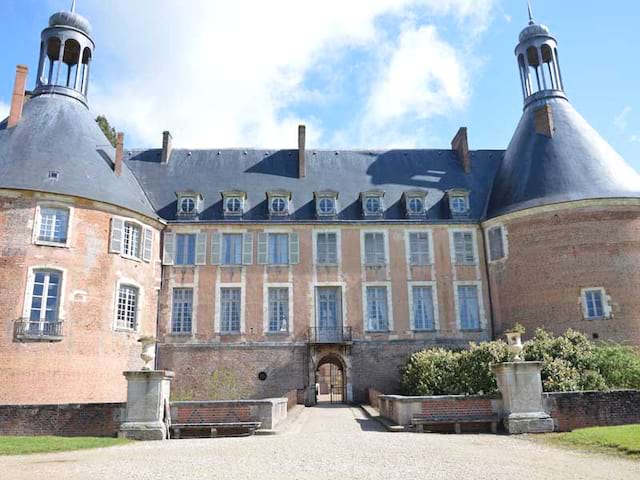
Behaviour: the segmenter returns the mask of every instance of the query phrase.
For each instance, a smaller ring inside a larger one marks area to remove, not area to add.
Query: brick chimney
[[[469,174],[471,169],[470,151],[468,145],[467,127],[461,127],[458,131],[451,143],[452,149],[456,151],[459,159],[463,167],[465,174]]]
[[[24,65],[18,65],[16,68],[16,73],[8,123],[8,128],[13,128],[21,121],[25,99],[25,94],[28,71],[28,67]]]
[[[171,155],[172,149],[172,134],[168,131],[163,131],[163,139],[161,159],[161,163],[166,164],[169,160]]]
[[[306,143],[306,125],[299,125],[298,136],[298,178],[302,178],[306,176],[306,161],[305,157]]]
[[[116,146],[115,160],[114,167],[114,171],[117,176],[121,176],[123,159],[124,157],[124,133],[118,131],[117,135]]]

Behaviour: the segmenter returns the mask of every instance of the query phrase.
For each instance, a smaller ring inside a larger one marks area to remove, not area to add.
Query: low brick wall
[[[478,415],[502,415],[503,406],[501,397],[477,395],[473,396],[436,396],[408,397],[396,395],[382,395],[378,396],[380,414],[393,421],[398,425],[407,426],[411,425],[412,416],[416,414],[438,416],[455,414],[470,417]]]
[[[0,405],[0,435],[11,436],[40,436],[44,435],[69,436],[116,437],[121,422],[124,417],[125,403],[105,403],[103,404],[71,404],[49,405]]]
[[[369,405],[374,408],[378,409],[379,407],[379,397],[384,394],[379,391],[375,389],[369,387],[368,392],[368,397]]]
[[[287,417],[288,403],[288,398],[273,398],[275,399],[253,400],[219,401],[193,401],[171,402],[171,418],[173,424],[182,423],[206,423],[229,422],[262,422],[261,429],[273,429],[276,425]]]
[[[599,392],[556,392],[543,394],[544,409],[550,414],[554,421],[556,431],[571,431],[575,429],[596,426],[605,426],[640,423],[640,391],[632,390]]]

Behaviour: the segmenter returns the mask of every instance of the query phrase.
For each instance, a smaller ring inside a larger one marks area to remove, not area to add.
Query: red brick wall
[[[125,408],[125,403],[108,403],[103,404],[29,405],[0,405],[0,435],[13,436],[39,436],[44,435],[67,436],[84,436],[113,437],[117,434]]]
[[[133,214],[109,206],[74,198],[23,192],[0,191],[0,366],[0,404],[46,404],[120,402],[126,400],[126,381],[121,372],[141,368],[139,337],[144,334],[155,335],[157,299],[160,274],[159,253],[159,232],[155,230],[152,263],[147,263],[123,258],[108,251],[111,218],[115,215],[127,217]],[[14,336],[14,323],[23,317],[29,267],[45,267],[64,271],[62,299],[64,318],[64,339],[59,342],[19,342]],[[35,245],[32,241],[36,206],[39,201],[54,201],[73,207],[70,224],[68,248]],[[135,282],[141,289],[138,332],[115,332],[114,326],[116,285],[119,278]]]
[[[228,422],[246,422],[257,420],[251,416],[250,406],[241,406],[223,403],[213,405],[179,406],[176,409],[176,416],[172,419],[172,423],[180,424],[181,423],[205,423]]]
[[[596,334],[600,340],[612,340],[640,345],[640,207],[632,206],[591,203],[567,203],[550,210],[523,216],[507,216],[496,219],[508,228],[508,257],[505,261],[489,264],[489,272],[496,336],[519,321],[527,328],[527,337],[531,336],[539,326],[559,335],[569,328],[579,330],[592,337]],[[614,318],[595,321],[584,320],[580,300],[581,288],[604,287],[611,298]]]
[[[557,431],[570,431],[575,429],[588,427],[630,424],[640,423],[640,391],[615,391],[611,392],[569,392],[545,393],[543,397],[545,402],[545,407],[555,421]]]
[[[493,414],[491,398],[477,398],[454,398],[430,399],[422,402],[422,414],[433,417],[438,417],[452,415],[460,417],[490,416]]]

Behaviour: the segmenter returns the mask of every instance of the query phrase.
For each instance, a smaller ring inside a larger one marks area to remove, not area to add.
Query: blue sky
[[[163,129],[172,130],[176,145],[190,148],[237,147],[291,148],[296,145],[298,123],[307,123],[310,147],[331,148],[447,147],[459,126],[469,126],[471,148],[506,148],[523,108],[514,50],[519,32],[527,23],[525,0],[326,0],[322,2],[227,0],[78,0],[78,11],[92,21],[96,44],[90,98],[92,112],[106,114],[115,126],[126,133],[127,147],[159,147]],[[559,42],[560,59],[567,92],[573,105],[636,169],[640,171],[640,96],[637,92],[640,67],[633,51],[640,12],[640,1],[618,0],[608,3],[592,0],[533,0],[535,19],[549,26]],[[2,0],[0,70],[0,114],[6,113],[17,63],[30,65],[30,87],[34,82],[40,33],[52,11],[69,8],[69,0]]]

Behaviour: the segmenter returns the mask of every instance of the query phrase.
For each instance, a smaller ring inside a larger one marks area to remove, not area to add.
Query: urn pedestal
[[[170,410],[169,406],[170,392],[170,386],[174,373],[170,371],[162,371],[147,370],[143,371],[129,371],[123,373],[128,382],[125,420],[120,427],[120,437],[138,440],[163,440],[169,438]]]
[[[497,364],[492,367],[497,379],[498,386],[503,398],[503,407],[505,416],[504,421],[505,428],[509,434],[535,433],[544,433],[553,432],[554,428],[553,420],[543,409],[542,399],[541,362],[526,362],[522,361]]]

